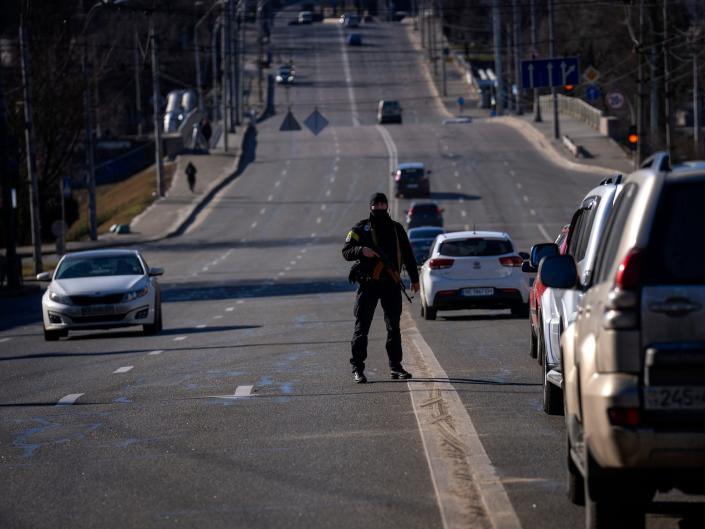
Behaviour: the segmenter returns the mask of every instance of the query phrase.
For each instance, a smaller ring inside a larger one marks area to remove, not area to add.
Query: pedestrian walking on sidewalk
[[[352,356],[350,360],[355,383],[367,383],[364,372],[368,341],[368,334],[378,300],[382,305],[387,332],[386,348],[391,379],[409,379],[413,376],[402,367],[402,348],[400,328],[400,318],[402,310],[402,284],[399,276],[403,265],[410,277],[413,292],[419,291],[419,277],[416,263],[408,237],[402,225],[392,219],[388,213],[388,199],[383,193],[375,193],[370,200],[370,217],[357,223],[348,234],[342,251],[345,261],[355,261],[348,279],[358,283],[354,311],[356,321],[352,341]]]
[[[207,151],[210,146],[210,140],[212,136],[212,129],[208,119],[204,117],[201,122],[201,133],[205,141],[205,147]]]
[[[190,162],[186,166],[185,170],[190,191],[193,193],[195,187],[197,170],[195,166]]]

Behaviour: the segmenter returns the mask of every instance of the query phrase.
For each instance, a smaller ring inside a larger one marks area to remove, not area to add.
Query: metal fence
[[[601,119],[604,115],[602,111],[590,105],[583,100],[558,94],[558,109],[559,113],[568,115],[580,120],[596,130],[600,131],[600,125]],[[553,112],[553,101],[551,95],[546,95],[539,98],[542,113],[547,114]]]

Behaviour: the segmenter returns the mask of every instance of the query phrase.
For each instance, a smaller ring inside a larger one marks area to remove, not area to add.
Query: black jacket
[[[361,276],[370,276],[378,258],[366,258],[362,253],[362,248],[367,247],[377,251],[381,250],[397,272],[401,272],[401,264],[405,268],[412,283],[417,283],[419,279],[417,266],[408,237],[402,225],[395,221],[391,221],[392,230],[388,235],[392,235],[385,238],[384,233],[380,234],[372,226],[370,218],[362,220],[355,224],[347,235],[342,252],[344,259],[348,261],[359,261]],[[394,230],[396,233],[396,239],[394,238]],[[399,251],[397,253],[397,239]]]

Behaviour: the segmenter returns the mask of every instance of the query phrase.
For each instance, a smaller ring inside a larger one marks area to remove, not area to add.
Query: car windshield
[[[90,277],[132,275],[144,275],[144,270],[140,261],[135,255],[114,255],[112,256],[88,257],[78,257],[65,259],[60,265],[55,277],[57,279],[68,279]]]
[[[419,228],[415,229],[408,234],[411,239],[433,239],[439,234],[443,233],[443,229],[427,228]]]
[[[383,108],[386,110],[391,110],[396,109],[400,106],[398,101],[385,101],[383,104]]]
[[[455,257],[470,257],[493,256],[507,254],[513,252],[512,242],[502,239],[470,238],[468,239],[458,239],[445,241],[441,245],[439,251],[440,255]]]

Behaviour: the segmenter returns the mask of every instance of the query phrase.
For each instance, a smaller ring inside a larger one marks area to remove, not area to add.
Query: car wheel
[[[532,358],[536,358],[537,356],[537,340],[531,321],[529,321],[530,337],[530,357]]]
[[[422,303],[423,316],[425,320],[436,320],[437,312],[437,310],[433,308],[429,307],[423,302]]]
[[[45,328],[43,329],[45,341],[58,341],[64,332],[65,331],[59,330],[48,330]],[[68,334],[67,332],[66,335]]]
[[[588,473],[584,480],[585,502],[585,529],[645,529],[645,497],[640,497],[640,491],[632,491],[632,484],[621,483],[621,488],[618,483],[612,483],[608,485],[603,481],[594,484]]]
[[[545,347],[544,350],[544,365],[542,370],[544,374],[543,381],[543,408],[545,413],[549,415],[562,415],[564,411],[563,402],[563,393],[561,389],[547,380],[548,364],[545,360]]]
[[[151,324],[147,324],[143,325],[143,335],[154,335],[162,330],[162,322],[161,307],[159,304],[156,309],[155,321]]]
[[[529,313],[528,310],[528,304],[519,303],[511,306],[511,315],[515,317],[527,317]]]
[[[541,323],[541,319],[539,317],[539,327],[537,335],[537,361],[540,366],[544,366],[545,354],[545,346],[543,342],[543,332]]]

